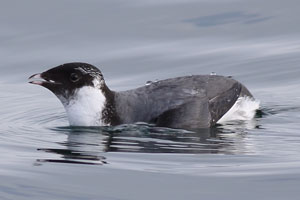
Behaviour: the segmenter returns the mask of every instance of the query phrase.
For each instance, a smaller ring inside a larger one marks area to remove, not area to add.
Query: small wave
[[[282,105],[273,105],[275,106],[270,107],[272,106],[265,107],[261,109],[261,114],[262,116],[275,115],[288,112],[299,112],[300,110],[300,106],[296,106]]]

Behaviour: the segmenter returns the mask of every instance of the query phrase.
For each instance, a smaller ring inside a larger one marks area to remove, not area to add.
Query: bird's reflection
[[[37,149],[52,154],[60,155],[54,159],[38,159],[38,163],[47,162],[53,162],[79,164],[95,164],[100,165],[109,163],[105,157],[105,152],[128,152],[151,153],[170,153],[193,154],[231,154],[240,153],[248,151],[247,147],[244,143],[245,132],[250,128],[258,128],[254,119],[252,122],[235,124],[229,124],[206,129],[200,129],[192,131],[157,127],[147,124],[142,123],[112,127],[87,128],[81,127],[64,127],[56,128],[53,130],[67,135],[67,140],[57,143],[62,147],[58,149],[44,148]],[[236,137],[231,137],[233,133]]]

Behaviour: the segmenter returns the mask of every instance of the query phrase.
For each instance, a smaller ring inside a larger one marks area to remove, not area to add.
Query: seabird
[[[30,83],[39,85],[45,87],[55,94],[62,103],[65,109],[71,126],[113,126],[121,124],[129,124],[137,122],[143,122],[155,124],[156,126],[185,129],[189,130],[201,128],[208,128],[213,126],[237,103],[239,99],[244,97],[254,99],[252,95],[246,87],[237,81],[229,77],[221,76],[215,74],[207,75],[193,75],[167,79],[149,83],[136,89],[118,92],[109,89],[104,80],[103,75],[98,68],[90,64],[77,62],[75,63],[67,63],[53,68],[41,73],[35,74],[29,77]]]

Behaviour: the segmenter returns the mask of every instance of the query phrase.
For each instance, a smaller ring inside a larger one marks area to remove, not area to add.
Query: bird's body
[[[96,126],[126,124],[140,122],[154,123],[158,126],[189,129],[206,128],[213,126],[230,110],[240,97],[248,97],[253,98],[250,92],[240,83],[234,79],[222,76],[212,75],[197,75],[173,78],[151,83],[139,88],[120,92],[111,91],[106,85],[100,71],[95,67],[91,65],[83,63],[69,63],[49,70],[41,74],[31,76],[44,79],[46,81],[33,81],[32,83],[44,86],[52,91],[62,102],[66,110],[70,124],[74,126]],[[77,81],[72,80],[72,75],[80,77]]]
[[[176,128],[190,128],[209,127],[214,125],[234,104],[239,97],[247,94],[252,96],[248,91],[243,93],[242,90],[243,86],[235,80],[221,76],[209,75],[197,75],[193,76],[173,78],[152,83],[150,85],[127,91],[115,93],[116,110],[120,119],[121,123],[133,123],[139,121],[153,123],[159,126],[164,126]]]

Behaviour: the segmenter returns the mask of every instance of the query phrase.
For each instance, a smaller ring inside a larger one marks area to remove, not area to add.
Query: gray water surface
[[[30,0],[25,1],[3,0],[0,7],[0,70],[0,157],[0,200],[65,199],[91,200],[98,199],[118,200],[165,199],[299,199],[300,167],[300,50],[299,1],[260,0],[163,0],[96,1],[92,0],[54,0],[50,1]],[[246,85],[256,98],[261,101],[261,110],[253,120],[242,122],[235,122],[193,132],[156,127],[141,123],[114,127],[80,128],[69,128],[64,108],[56,97],[44,88],[28,84],[26,79],[31,75],[61,64],[74,61],[87,62],[99,67],[102,71],[109,87],[117,91],[139,87],[147,82],[184,75],[217,73],[221,75],[232,76]]]

